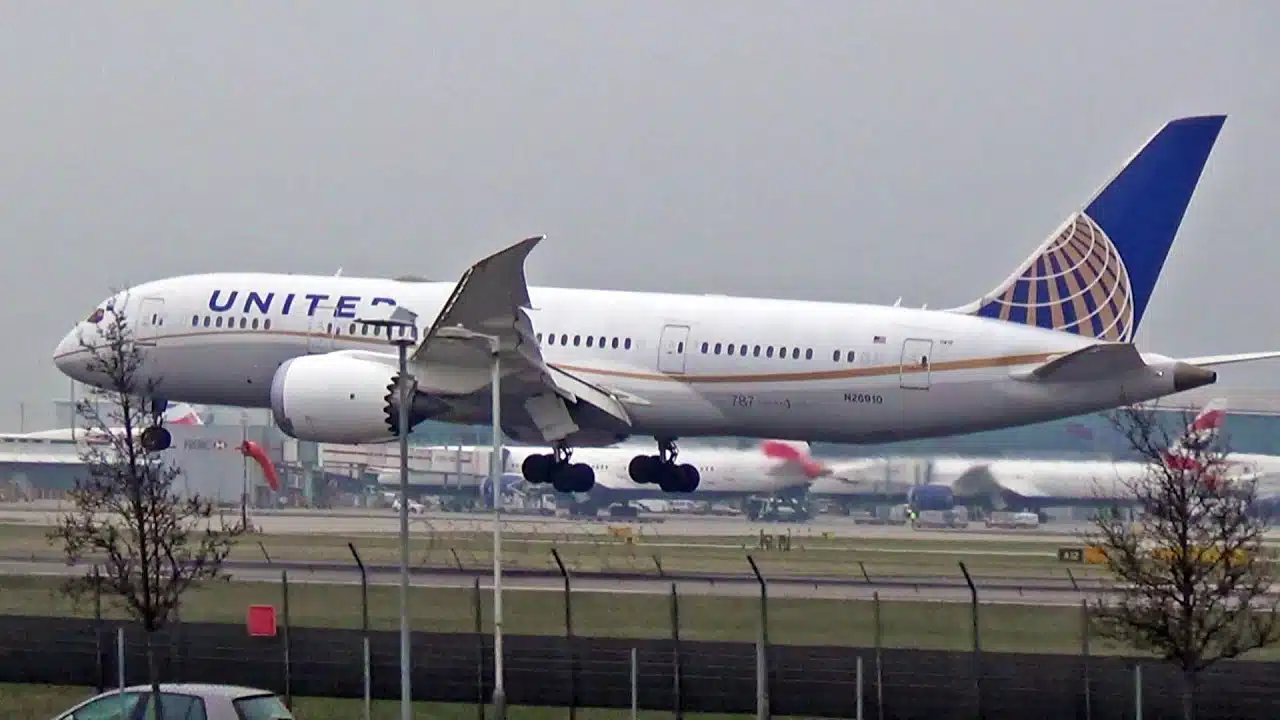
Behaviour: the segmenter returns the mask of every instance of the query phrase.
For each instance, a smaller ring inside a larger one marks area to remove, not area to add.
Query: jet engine
[[[271,409],[277,425],[287,434],[299,440],[343,444],[360,444],[392,441],[398,437],[398,397],[395,368],[377,361],[339,354],[328,354],[293,358],[282,364],[273,377],[271,392]],[[431,416],[432,398],[416,392],[410,408],[410,428]]]

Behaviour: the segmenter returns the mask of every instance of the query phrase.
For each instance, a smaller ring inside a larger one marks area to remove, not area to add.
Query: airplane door
[[[140,344],[153,345],[163,323],[165,311],[163,298],[153,297],[144,297],[139,305],[136,341]]]
[[[316,309],[316,313],[309,318],[308,342],[308,352],[312,354],[322,354],[330,352],[334,349],[333,329],[333,306],[319,305]]]
[[[660,342],[658,365],[659,371],[664,373],[681,374],[686,371],[686,356],[687,342],[690,331],[689,326],[675,325],[666,325],[663,329]]]
[[[902,351],[900,370],[900,387],[906,389],[922,389],[926,390],[930,387],[931,371],[933,356],[933,340],[925,339],[909,338],[904,341]]]

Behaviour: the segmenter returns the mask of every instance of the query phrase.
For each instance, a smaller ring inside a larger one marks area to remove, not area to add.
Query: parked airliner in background
[[[995,459],[974,462],[968,470],[947,482],[958,502],[979,499],[997,509],[1011,508],[1040,510],[1046,507],[1111,505],[1133,501],[1132,486],[1151,472],[1148,462],[1132,461]],[[1221,432],[1225,416],[1226,400],[1214,399],[1201,410],[1165,454],[1164,461],[1170,465],[1196,461],[1197,456],[1184,450],[1187,441],[1208,442]],[[1237,478],[1252,477],[1252,471],[1234,464],[1238,456],[1229,453],[1222,474]]]
[[[63,440],[86,439],[96,439],[102,437],[103,431],[98,428],[63,428],[15,434],[0,434],[0,439]],[[204,425],[203,421],[193,407],[185,403],[175,403],[169,405],[163,415],[163,425]],[[138,424],[138,432],[145,425],[150,425],[150,418],[142,418]],[[110,428],[109,432],[117,435],[124,432],[124,428]]]
[[[554,453],[529,455],[521,469],[529,482],[551,482],[559,491],[587,491],[595,484],[592,466],[571,460],[571,447],[611,445],[632,436],[655,437],[659,454],[633,456],[627,471],[636,482],[685,493],[699,488],[700,471],[677,458],[678,437],[725,436],[863,443],[958,434],[1045,421],[1152,399],[1216,382],[1211,366],[1280,356],[1274,352],[1177,359],[1137,350],[1131,342],[1225,116],[1173,120],[1158,131],[1080,211],[1073,213],[1009,278],[969,305],[946,310],[719,296],[526,287],[524,261],[541,237],[528,238],[476,263],[456,284],[348,277],[237,273],[193,275],[149,282],[110,297],[69,333],[55,349],[55,363],[66,375],[92,385],[109,385],[90,359],[109,313],[125,316],[146,358],[138,379],[153,382],[156,406],[172,401],[271,408],[280,428],[300,440],[355,444],[394,439],[398,433],[397,359],[384,329],[361,321],[386,318],[395,309],[418,314],[410,362],[416,384],[409,412],[411,425],[429,419],[472,425],[490,422],[491,338],[499,344],[503,428],[516,442],[554,446]],[[151,448],[166,448],[171,440],[161,429],[146,440]],[[850,237],[850,243],[882,242],[882,237]]]

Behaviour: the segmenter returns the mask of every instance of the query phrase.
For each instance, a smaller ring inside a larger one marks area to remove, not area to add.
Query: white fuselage
[[[677,437],[729,435],[834,442],[865,443],[954,434],[1025,424],[1090,412],[1174,393],[1174,359],[1144,353],[1145,366],[1082,380],[1048,382],[1014,377],[1053,357],[1097,343],[1091,338],[947,311],[804,301],[533,287],[530,314],[542,357],[550,364],[616,394],[631,415],[630,435]],[[394,367],[394,350],[368,326],[355,322],[377,305],[399,304],[414,311],[425,327],[439,314],[455,284],[360,278],[266,274],[206,274],[162,280],[130,289],[126,309],[146,357],[145,374],[155,381],[157,394],[171,401],[270,408],[272,380],[278,368],[291,358],[350,350],[381,354]],[[75,330],[58,346],[57,365],[73,378],[93,383]],[[415,368],[421,392],[448,387],[447,369]],[[487,403],[474,404],[483,410],[438,418],[461,423],[486,422]],[[344,435],[326,441],[364,442]]]

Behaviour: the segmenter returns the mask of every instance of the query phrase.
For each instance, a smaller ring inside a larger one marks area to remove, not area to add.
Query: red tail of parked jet
[[[1165,465],[1170,468],[1190,471],[1199,469],[1202,463],[1201,452],[1210,445],[1220,432],[1225,419],[1227,402],[1223,397],[1209,401],[1187,427],[1181,437],[1162,455]],[[1215,490],[1220,479],[1213,475],[1205,475],[1205,481],[1211,490]]]

